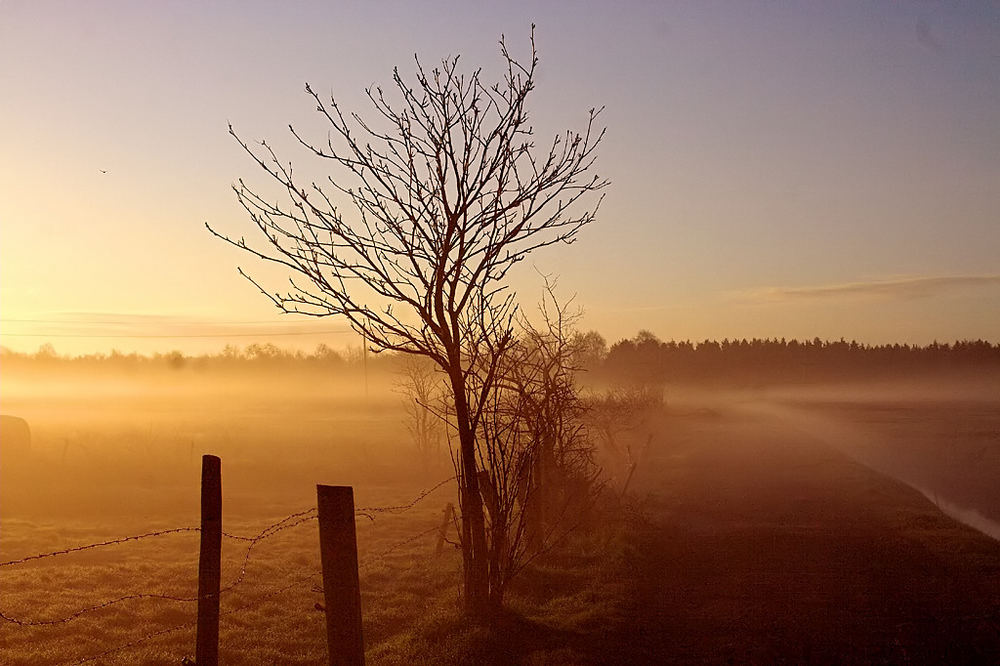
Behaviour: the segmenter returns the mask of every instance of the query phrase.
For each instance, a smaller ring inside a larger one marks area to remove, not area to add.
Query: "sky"
[[[511,280],[525,308],[541,298],[541,273],[558,275],[560,293],[585,311],[582,327],[599,330],[611,342],[646,328],[664,339],[786,337],[917,343],[968,338],[1000,341],[1000,2],[753,2],[312,2],[184,2],[0,0],[0,345],[27,352],[48,341],[60,352],[218,350],[225,344],[270,341],[285,347],[358,344],[343,320],[284,316],[237,273],[237,265],[280,283],[281,279],[207,233],[204,225],[251,238],[251,224],[231,190],[232,182],[264,183],[265,177],[227,133],[228,121],[248,140],[267,138],[286,159],[313,169],[288,138],[289,122],[322,138],[326,133],[303,89],[305,82],[365,115],[364,87],[389,82],[393,66],[409,75],[415,52],[429,64],[454,53],[493,80],[502,74],[497,40],[503,33],[514,55],[527,57],[532,22],[541,59],[537,87],[528,105],[539,140],[565,129],[582,127],[589,107],[605,105],[606,134],[596,169],[612,181],[598,219],[571,245],[539,250]]]

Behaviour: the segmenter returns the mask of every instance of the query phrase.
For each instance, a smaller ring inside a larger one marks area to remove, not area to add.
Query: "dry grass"
[[[354,485],[357,507],[400,505],[452,474],[449,460],[422,461],[410,445],[395,397],[385,394],[371,400],[295,393],[267,400],[254,394],[186,396],[175,390],[161,394],[148,390],[140,394],[67,395],[60,400],[4,396],[3,411],[27,417],[34,433],[30,457],[3,460],[0,494],[0,560],[161,529],[198,525],[200,454],[211,452],[223,459],[224,531],[251,536],[285,515],[315,506],[315,482]],[[450,482],[404,513],[381,513],[357,519],[364,630],[370,663],[483,663],[485,653],[505,655],[504,637],[483,641],[484,628],[467,625],[460,615],[460,556],[452,547],[435,556],[436,532],[445,503],[455,500],[455,484]],[[326,657],[324,614],[314,607],[321,601],[317,524],[310,520],[255,545],[242,584],[222,596],[221,659],[230,664],[323,664]],[[181,533],[0,568],[1,610],[14,618],[49,620],[128,594],[153,593],[184,597],[197,595],[198,533]],[[52,626],[22,627],[0,622],[0,664],[60,664],[100,655],[110,648],[130,646],[101,657],[96,663],[176,664],[194,651],[195,603],[160,599],[133,599]],[[599,561],[592,545],[581,544],[581,559],[536,567],[525,573],[528,584],[511,594],[512,619],[558,631],[583,630],[598,621],[613,601],[595,578]],[[247,544],[225,539],[223,555],[223,587],[239,575]],[[521,651],[546,647],[524,644]]]

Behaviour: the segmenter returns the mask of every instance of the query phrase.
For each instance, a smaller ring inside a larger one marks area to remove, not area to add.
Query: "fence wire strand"
[[[359,570],[366,571],[379,562],[383,561],[389,554],[428,535],[439,531],[440,527],[436,525],[428,529],[395,543],[388,547],[370,556],[366,557],[364,561],[359,563]]]
[[[238,574],[232,581],[220,589],[219,596],[233,590],[244,582],[254,549],[257,544],[281,532],[317,519],[319,511],[315,507],[292,513],[269,525],[252,537],[223,532],[223,538],[247,543]],[[29,619],[17,618],[0,609],[0,621],[22,627],[48,626],[68,623],[84,615],[130,601],[149,599],[186,603],[199,602],[199,596],[181,596],[162,593],[138,592],[101,602],[55,619]],[[201,527],[180,527],[160,530],[51,551],[0,562],[0,568],[96,549],[141,541],[146,539],[181,533],[201,532]],[[406,504],[376,507],[362,507],[355,510],[355,515],[375,520],[375,515],[403,513],[411,509],[427,497],[456,478],[452,476],[423,491]],[[141,644],[158,637],[196,626],[196,622],[187,622],[158,630],[126,643],[71,663],[78,664],[91,662]],[[390,545],[359,563],[359,570],[366,571],[396,550],[439,530],[438,525]],[[252,608],[277,595],[316,577],[321,573],[316,572],[276,589],[249,603],[220,613],[220,617]],[[215,595],[204,595],[209,598]]]
[[[354,513],[363,515],[385,513],[402,513],[412,508],[418,503],[445,485],[457,478],[456,476],[452,476],[423,491],[410,502],[402,505],[381,507],[364,507],[356,509]]]
[[[186,628],[196,628],[197,621],[190,621],[161,630],[156,631],[115,647],[70,663],[76,665],[90,662],[142,644],[157,637],[182,630]],[[321,572],[314,572],[282,586],[273,589],[250,602],[234,608],[221,611],[220,618],[260,606],[266,601],[284,592],[308,582],[321,575]],[[366,557],[364,561],[359,563],[359,571],[366,571],[379,562],[391,553],[426,536],[439,530],[439,526],[435,526],[396,542],[372,555]],[[313,585],[310,590],[317,593],[324,593],[323,587]],[[286,527],[291,527],[311,519],[310,516]],[[293,515],[301,515],[308,512]]]
[[[142,644],[158,637],[186,629],[196,628],[197,620],[186,622],[153,632],[123,644],[105,650],[99,653],[81,658],[75,661],[65,663],[75,665],[88,663]],[[253,601],[235,608],[223,610],[219,613],[220,618],[253,608],[278,595],[313,579],[321,573],[316,572],[300,578],[290,583],[273,589]]]
[[[34,554],[12,560],[0,562],[0,568],[22,564],[31,561],[44,559],[94,549],[133,542],[149,538],[179,533],[194,532],[200,532],[200,527],[180,527],[155,531],[137,535],[122,537],[80,546],[70,547],[45,553]]]
[[[83,608],[61,617],[53,619],[25,619],[15,617],[0,609],[0,620],[10,624],[27,627],[48,626],[67,623],[87,614],[127,602],[146,599],[187,603],[198,602],[199,596],[182,596],[163,593],[139,592],[124,595]],[[235,579],[220,589],[220,595],[234,589],[244,581],[254,547],[259,543],[283,531],[316,519],[316,509],[310,509],[291,514],[268,526],[252,537],[229,535],[234,539],[249,542],[242,559],[239,573]],[[37,560],[45,556],[51,556],[88,549],[86,547],[78,547],[39,556],[29,556],[21,561]],[[91,545],[90,547],[134,541],[147,535],[141,535]],[[199,531],[199,528],[176,528],[171,532],[192,531]],[[158,536],[172,531],[161,531],[147,534],[148,536]],[[206,599],[215,595],[205,595]]]
[[[140,645],[157,637],[173,633],[188,628],[196,628],[197,622],[187,622],[153,632],[142,637],[112,648],[107,649],[97,654],[81,658],[75,661],[63,662],[67,664],[77,665],[95,661],[102,658]]]
[[[116,545],[162,536],[180,533],[201,532],[201,527],[177,527],[140,534],[116,538],[94,543],[66,548],[43,553],[34,554],[11,560],[0,562],[0,568],[18,565],[33,561]],[[452,476],[425,490],[407,504],[381,507],[362,507],[355,510],[355,514],[369,517],[373,514],[386,513],[402,513],[412,508],[428,496],[456,478]],[[245,536],[222,531],[222,536],[231,540],[250,542],[257,542],[270,535],[271,530],[281,531],[281,525],[287,521],[317,513],[317,508],[310,508],[289,515],[273,524],[255,536]]]

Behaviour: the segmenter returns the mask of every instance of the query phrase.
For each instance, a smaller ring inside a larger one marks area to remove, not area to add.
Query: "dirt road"
[[[763,412],[698,409],[665,418],[662,436],[650,450],[636,483],[638,491],[648,493],[647,522],[635,529],[626,569],[633,586],[630,620],[615,629],[622,662],[636,663],[1000,663],[1000,543],[950,518],[919,492],[848,458],[845,454]]]

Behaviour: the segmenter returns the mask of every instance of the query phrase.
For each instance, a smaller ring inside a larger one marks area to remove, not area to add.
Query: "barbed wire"
[[[37,560],[109,546],[172,534],[190,532],[200,532],[200,527],[180,527],[155,531],[142,534],[123,537],[80,546],[75,546],[49,552],[30,555],[8,561],[0,562],[0,567],[6,567],[25,563],[30,561]]]
[[[293,514],[279,522],[270,526],[257,535],[250,543],[246,549],[242,563],[240,572],[236,579],[220,589],[219,595],[230,591],[242,583],[245,577],[253,548],[262,541],[284,530],[289,529],[313,520],[317,520],[317,515],[303,515],[311,512],[307,511],[297,514]],[[286,522],[297,516],[299,518],[291,522]],[[215,595],[206,595],[205,598],[210,598]]]
[[[69,547],[48,552],[35,554],[0,562],[0,568],[22,564],[27,562],[105,547],[139,541],[145,539],[179,533],[201,532],[201,527],[191,527],[171,528],[117,538],[84,545]],[[402,505],[378,507],[363,507],[355,510],[355,514],[369,516],[369,514],[406,512],[429,495],[457,477],[453,476],[423,491],[409,503]],[[222,531],[222,537],[234,540],[248,542],[256,542],[269,535],[268,531],[288,520],[316,513],[318,509],[314,507],[291,514],[273,524],[255,536],[244,536]]]
[[[256,542],[286,528],[280,526],[287,521],[302,517],[311,516],[303,521],[316,517],[312,514],[317,514],[317,509],[314,507],[293,513],[272,524],[260,532],[256,535],[251,537],[222,532],[223,537],[233,540],[251,542]]]
[[[0,609],[0,620],[19,626],[48,626],[67,623],[89,613],[127,602],[146,599],[151,599],[184,603],[191,603],[199,601],[199,595],[183,596],[160,593],[141,592],[123,595],[80,609],[61,617],[52,619],[24,619],[15,617]],[[235,537],[249,542],[243,557],[239,573],[235,579],[220,589],[219,595],[231,591],[244,581],[253,549],[260,542],[280,532],[316,519],[314,508],[304,511],[293,513],[270,525],[253,537]],[[203,597],[207,599],[216,595],[210,594]],[[121,544],[127,540],[118,540]],[[32,559],[40,559],[37,555]],[[56,552],[62,555],[62,550]]]
[[[317,519],[319,511],[315,507],[292,513],[269,525],[254,536],[246,536],[223,532],[223,537],[248,543],[241,562],[239,574],[226,585],[220,588],[218,595],[229,592],[242,584],[245,579],[255,546],[259,543],[283,531]],[[17,618],[0,609],[0,621],[23,627],[49,626],[68,623],[84,615],[127,602],[148,599],[186,603],[198,602],[201,597],[172,595],[164,593],[138,592],[124,595],[77,610],[62,617],[50,619],[30,619]],[[0,563],[0,568],[93,549],[139,541],[145,539],[179,533],[200,532],[201,527],[182,527],[161,530],[26,556]],[[431,494],[456,478],[452,476],[423,491],[407,504],[378,507],[363,507],[355,510],[355,514],[374,520],[374,514],[387,513],[401,513],[407,511]],[[393,551],[439,529],[434,527],[407,538],[372,556],[359,566],[359,570],[366,570]],[[215,594],[208,594],[202,598],[212,598]],[[178,625],[177,630],[186,625]]]
[[[196,621],[191,621],[153,632],[144,636],[113,648],[107,649],[100,653],[93,655],[81,658],[75,661],[69,661],[63,663],[76,665],[91,662],[116,653],[139,645],[160,636],[176,632],[186,628],[194,628],[198,625]]]
[[[379,562],[384,560],[389,554],[434,532],[438,532],[441,526],[435,526],[397,542],[385,549],[367,557],[361,562],[359,562],[359,571],[366,571]]]
[[[194,629],[197,625],[196,619],[154,631],[98,653],[65,663],[76,665],[89,663],[143,644],[156,638],[187,629]],[[276,596],[310,581],[321,575],[321,572],[314,572],[298,578],[286,584],[272,589],[252,601],[220,612],[220,618],[232,615],[258,606]],[[391,553],[430,534],[439,530],[439,526],[434,526],[396,542],[359,562],[359,570],[366,571]],[[267,527],[255,537],[244,537],[255,543],[284,529],[288,529],[313,519],[312,509],[291,515]],[[313,585],[312,592],[323,593],[323,588]],[[236,587],[233,582],[227,588]]]
[[[360,560],[358,566],[359,572],[365,572],[392,552],[419,539],[439,530],[440,526],[434,526],[396,542],[388,547],[383,549]],[[321,586],[313,586],[312,592],[323,593],[324,591]]]
[[[197,626],[197,620],[186,622],[153,632],[123,644],[105,650],[100,653],[81,658],[75,661],[65,663],[75,665],[88,663],[142,644],[160,636]],[[311,580],[320,574],[320,572],[314,572],[282,586],[273,589],[253,601],[235,608],[223,610],[219,613],[220,618],[258,606],[273,597]]]
[[[17,626],[28,627],[48,626],[68,623],[83,615],[126,602],[142,599],[154,599],[180,602],[197,601],[197,596],[193,599],[186,597],[182,597],[158,593],[135,593],[102,602],[73,612],[68,615],[54,619],[37,619],[27,620],[11,616],[0,610],[0,620]]]
[[[0,562],[0,567],[5,567],[17,565],[32,561],[115,545],[138,541],[149,538],[181,533],[201,532],[201,527],[179,527],[154,531],[136,535],[132,535],[79,546],[70,547],[48,552],[34,554],[6,561]],[[238,535],[222,531],[222,537],[233,540],[249,542],[259,540],[260,536],[248,536]],[[274,524],[278,525],[286,520],[316,512],[316,508],[312,508],[292,514]]]
[[[379,507],[363,507],[355,510],[356,514],[400,513],[409,510],[422,500],[448,483],[456,479],[456,476],[452,476],[423,491],[410,502],[406,504],[393,506]]]

